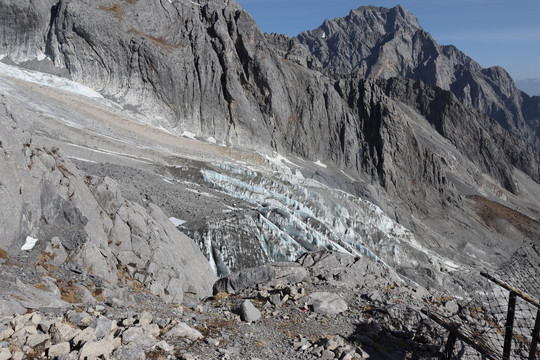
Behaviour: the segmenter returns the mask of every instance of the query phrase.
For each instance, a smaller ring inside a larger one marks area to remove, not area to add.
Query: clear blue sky
[[[326,18],[345,17],[351,9],[366,5],[390,7],[400,4],[415,15],[424,29],[430,33],[438,43],[454,45],[485,67],[497,65],[503,66],[515,80],[530,78],[540,78],[540,0],[405,0],[401,1],[387,0],[372,1],[354,0],[235,0],[253,16],[263,31],[281,33],[293,36],[302,31],[317,28]]]

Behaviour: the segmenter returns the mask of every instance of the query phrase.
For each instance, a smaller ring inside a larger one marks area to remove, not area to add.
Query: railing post
[[[538,339],[540,335],[540,307],[537,311],[536,319],[535,321],[535,325],[532,334],[532,338],[530,350],[529,355],[529,360],[534,360],[536,354],[536,350],[538,342]]]
[[[512,343],[514,318],[517,294],[512,291],[510,291],[507,316],[505,328],[505,333],[503,354],[502,360],[509,360],[510,358],[511,347]]]
[[[443,359],[448,360],[450,360],[454,349],[457,338],[457,336],[456,332],[452,330],[449,333],[448,339],[445,348],[443,356]]]

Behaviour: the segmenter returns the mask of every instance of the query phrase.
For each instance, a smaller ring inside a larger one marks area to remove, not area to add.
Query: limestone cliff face
[[[15,62],[19,62],[32,59],[43,56],[45,49],[45,41],[51,16],[51,9],[56,2],[53,0],[6,0],[1,3],[0,22],[2,25],[2,30],[0,33],[0,55],[5,55]]]
[[[199,4],[188,1],[87,1],[60,1],[53,6],[45,1],[27,3],[28,22],[23,23],[10,21],[2,34],[8,56],[16,60],[22,52],[29,54],[43,49],[58,67],[66,67],[73,78],[143,113],[149,122],[181,132],[186,130],[201,136],[212,136],[221,142],[246,147],[292,151],[303,157],[329,159],[341,166],[359,165],[358,157],[345,152],[357,153],[362,146],[361,128],[349,129],[364,109],[346,106],[348,94],[337,92],[332,79],[318,71],[322,68],[341,73],[355,72],[367,78],[388,78],[399,75],[451,90],[466,107],[476,107],[492,116],[507,129],[531,141],[530,128],[521,111],[523,99],[504,70],[497,68],[485,69],[451,46],[439,46],[408,11],[400,7],[389,9],[370,7],[353,10],[348,17],[325,22],[319,29],[303,33],[297,39],[263,34],[252,18],[234,2],[203,1]],[[536,117],[535,106],[527,105],[524,113],[529,120]],[[14,4],[4,0],[2,7],[14,12]],[[35,34],[27,41],[23,41],[23,33]],[[310,53],[300,43],[308,45]],[[348,146],[342,144],[347,136]]]
[[[143,116],[150,123],[179,133],[188,131],[202,137],[213,136],[219,143],[260,150],[274,150],[328,163],[339,169],[344,169],[390,196],[387,204],[397,204],[392,215],[397,218],[398,212],[431,214],[444,212],[447,207],[460,208],[462,200],[448,174],[468,176],[473,189],[486,173],[499,185],[516,194],[514,166],[536,180],[540,179],[538,154],[514,136],[534,142],[528,134],[538,123],[538,101],[517,92],[510,77],[501,68],[484,69],[452,46],[439,46],[408,12],[399,6],[393,9],[365,8],[352,11],[350,17],[326,22],[322,27],[292,39],[282,35],[264,35],[252,18],[233,1],[139,0],[120,1],[96,0],[64,1],[54,4],[28,1],[32,14],[24,26],[9,20],[0,35],[7,56],[15,60],[43,49],[56,66],[65,68],[73,78]],[[131,239],[124,239],[119,244],[139,243],[148,211],[128,206],[132,211],[116,204],[112,210],[98,199],[102,212],[98,217],[81,212],[88,221],[103,217],[107,236],[121,236],[130,228]],[[10,226],[8,247],[19,245],[26,228],[13,230],[20,223],[30,231],[40,224],[19,219]],[[146,275],[138,271],[145,266],[120,245],[113,245],[118,262],[136,264],[132,274]],[[137,255],[146,256],[153,243],[149,240]],[[11,9],[14,5],[6,0],[0,0],[0,9]],[[89,182],[90,189],[107,189],[102,184]],[[23,34],[29,29],[32,35],[26,42]],[[152,291],[165,291],[156,284]]]
[[[440,45],[423,29],[412,14],[400,6],[390,9],[370,6],[352,10],[348,16],[325,21],[319,28],[299,34],[297,38],[301,43],[306,45],[328,71],[343,74],[356,73],[369,78],[388,78],[400,76],[422,81],[429,85],[437,86],[453,92],[464,106],[477,108],[494,118],[505,128],[530,143],[538,150],[538,136],[531,134],[528,122],[539,115],[526,110],[526,95],[517,89],[512,79],[506,71],[499,66],[485,69],[452,45]]]

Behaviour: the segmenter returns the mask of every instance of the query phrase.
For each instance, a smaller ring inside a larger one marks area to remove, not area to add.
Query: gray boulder
[[[322,314],[334,315],[346,311],[348,308],[348,306],[344,299],[337,294],[326,292],[317,292],[307,296],[305,300],[305,305],[312,307],[314,312]]]
[[[308,271],[297,263],[289,262],[271,263],[261,266],[242,270],[220,279],[215,283],[213,288],[214,294],[224,291],[232,293],[238,291],[248,288],[253,288],[258,285],[269,286],[279,284],[283,284],[296,283],[300,282],[308,276]]]
[[[166,333],[166,336],[186,338],[193,341],[204,338],[203,337],[203,335],[197,330],[192,328],[183,322],[180,323],[176,325]]]
[[[253,322],[258,320],[262,317],[260,312],[249,300],[245,300],[242,304],[240,308],[240,315],[242,320],[248,322]]]

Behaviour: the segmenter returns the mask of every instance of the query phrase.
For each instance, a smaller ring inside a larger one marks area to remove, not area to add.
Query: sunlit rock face
[[[296,37],[300,43],[305,44],[326,69],[339,74],[359,73],[362,77],[387,79],[397,76],[403,76],[451,91],[464,106],[477,108],[494,118],[506,129],[517,135],[539,150],[539,136],[532,130],[537,129],[531,122],[538,118],[538,112],[532,115],[529,111],[529,96],[516,88],[513,79],[502,67],[483,68],[476,62],[452,45],[439,45],[428,32],[421,27],[414,15],[399,5],[391,9],[369,6],[352,10],[347,17],[326,20],[319,28],[303,32]]]

